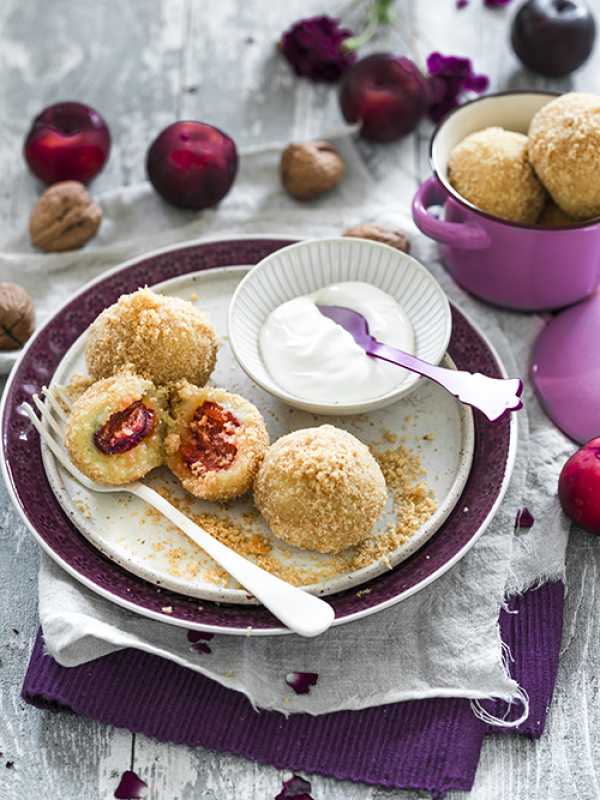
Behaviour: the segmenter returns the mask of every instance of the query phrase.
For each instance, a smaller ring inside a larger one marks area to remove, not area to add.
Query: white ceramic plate
[[[384,431],[392,431],[407,439],[406,444],[419,453],[427,473],[426,483],[435,493],[438,508],[428,522],[386,560],[309,585],[310,591],[325,595],[358,585],[380,574],[408,557],[438,530],[459,498],[470,470],[474,442],[472,413],[435,384],[424,381],[411,396],[383,410],[353,417],[325,418],[290,408],[257,387],[240,369],[230,350],[227,338],[227,311],[232,294],[247,271],[247,267],[228,267],[181,277],[153,287],[163,293],[192,300],[209,313],[222,342],[213,382],[243,395],[256,404],[263,414],[272,440],[292,430],[330,422],[348,430],[367,443],[381,443]],[[131,572],[153,583],[186,595],[222,602],[248,604],[256,602],[232,582],[224,586],[215,583],[213,562],[165,520],[150,517],[143,502],[127,494],[111,495],[88,492],[59,467],[48,450],[44,447],[43,458],[50,484],[59,502],[78,528],[99,550]],[[327,566],[330,556],[311,553],[279,543],[263,525],[260,531],[273,540],[273,554],[285,563],[311,571]],[[84,371],[84,333],[65,355],[55,373],[53,383],[66,384],[75,373]],[[230,518],[239,518],[252,507],[248,499],[229,504],[226,513]],[[155,472],[147,481],[169,482],[173,491],[178,492],[178,484],[165,468]],[[190,498],[195,512],[219,513],[219,506]],[[381,528],[393,518],[388,512],[381,521]],[[433,433],[433,441],[422,438]]]

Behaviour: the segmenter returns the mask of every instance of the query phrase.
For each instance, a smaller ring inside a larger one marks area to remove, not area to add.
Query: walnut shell
[[[95,235],[101,222],[102,214],[100,207],[93,201],[83,184],[76,181],[65,181],[54,184],[44,192],[33,209],[30,217],[29,230],[33,245],[47,252],[61,252],[80,248]]]
[[[12,283],[0,283],[0,350],[15,350],[20,348],[29,338],[33,332],[35,325],[35,314],[32,300],[29,294],[19,285]]]
[[[349,228],[343,232],[343,236],[368,239],[386,244],[396,249],[406,253],[410,253],[410,242],[406,234],[402,231],[398,229],[389,229],[376,224],[366,223]]]
[[[345,173],[345,163],[333,145],[325,141],[312,141],[299,144],[291,144],[286,147],[282,154],[280,165],[280,173],[282,184],[289,194],[299,200],[311,200],[332,189],[340,182]]]

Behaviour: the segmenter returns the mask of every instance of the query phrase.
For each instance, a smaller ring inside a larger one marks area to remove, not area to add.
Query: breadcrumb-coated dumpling
[[[457,192],[480,210],[503,219],[524,224],[535,224],[544,205],[547,196],[528,159],[528,141],[526,135],[497,127],[490,127],[469,135],[452,150],[448,164],[448,176],[450,183]]]
[[[365,445],[349,433],[328,424],[319,427],[299,430],[284,436],[271,446],[258,473],[254,490],[255,504],[276,536],[296,546],[325,553],[337,553],[367,538],[386,504],[387,494],[385,480],[379,466]]]
[[[90,327],[85,352],[88,371],[96,379],[110,376],[127,365],[132,365],[136,372],[160,385],[184,379],[201,386],[207,382],[215,366],[218,344],[214,329],[203,313],[186,300],[159,295],[149,289],[145,288],[120,297],[119,301],[103,311]]]
[[[129,372],[124,371],[92,384],[74,403],[65,428],[65,445],[74,464],[89,478],[102,483],[114,485],[125,484],[139,479],[163,463],[164,416],[166,404],[164,393],[156,389],[152,382]]]
[[[165,441],[166,463],[185,489],[198,498],[219,502],[243,495],[250,489],[269,445],[269,438],[262,416],[255,406],[242,397],[219,388],[208,387],[200,388],[183,381],[172,390],[171,403],[174,424]]]
[[[558,206],[568,215],[579,220],[600,216],[600,109],[600,96],[586,93],[567,93],[546,104],[534,116],[529,127],[529,152],[531,162],[538,176]]]

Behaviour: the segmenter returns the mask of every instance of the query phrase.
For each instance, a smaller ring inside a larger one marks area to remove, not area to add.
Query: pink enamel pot
[[[562,229],[522,225],[501,220],[479,210],[455,192],[448,182],[447,163],[452,149],[469,134],[490,126],[498,126],[525,133],[535,112],[555,97],[552,93],[530,92],[509,92],[483,97],[463,105],[449,114],[432,135],[430,157],[434,174],[419,187],[412,204],[413,217],[418,229],[441,245],[441,255],[446,267],[458,284],[477,297],[494,304],[512,309],[536,311],[560,308],[584,299],[594,291],[600,282],[600,217]],[[432,213],[433,206],[443,206],[443,214],[440,218]]]

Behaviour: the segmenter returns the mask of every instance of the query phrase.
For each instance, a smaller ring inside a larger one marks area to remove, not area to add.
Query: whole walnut
[[[33,245],[47,252],[61,252],[80,248],[95,235],[100,225],[102,217],[101,209],[92,199],[83,184],[76,181],[65,181],[54,184],[43,193],[31,212],[29,230]]]
[[[354,237],[368,239],[386,244],[396,249],[406,253],[410,253],[410,242],[406,234],[402,231],[398,229],[389,229],[377,224],[369,223],[354,226],[344,231],[343,235],[349,237]]]
[[[35,314],[32,299],[25,289],[15,283],[0,283],[0,350],[15,350],[20,348],[29,338],[33,332],[35,325]]]
[[[345,164],[337,150],[329,143],[325,141],[311,141],[298,144],[291,144],[286,147],[282,154],[280,165],[280,173],[282,184],[289,194],[299,200],[311,200],[332,189],[340,182],[345,173]]]

